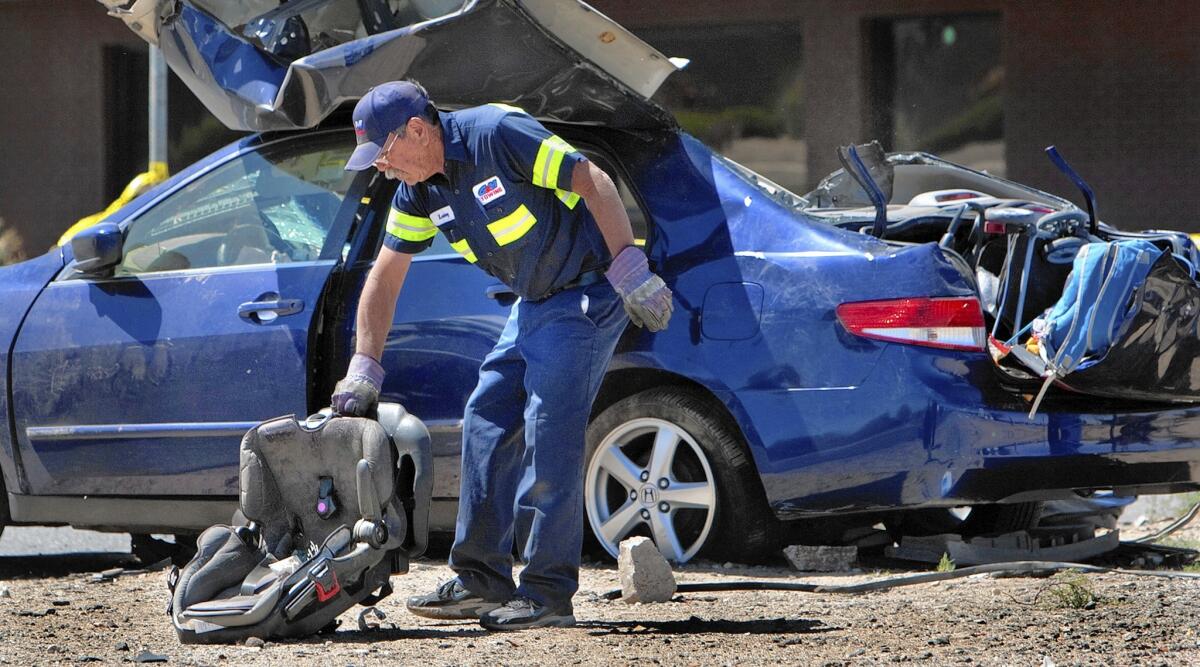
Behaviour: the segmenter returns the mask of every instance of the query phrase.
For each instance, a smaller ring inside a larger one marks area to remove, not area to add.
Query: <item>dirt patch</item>
[[[1192,625],[1200,612],[1196,581],[1117,574],[1060,575],[1052,578],[996,578],[981,576],[855,595],[763,591],[678,594],[671,602],[639,606],[601,599],[603,593],[620,586],[615,566],[586,565],[575,604],[578,627],[491,635],[474,623],[429,621],[409,615],[402,606],[406,595],[428,591],[451,571],[433,559],[415,563],[410,574],[392,579],[398,593],[378,606],[386,616],[376,630],[358,630],[358,608],[344,614],[338,631],[297,642],[269,642],[264,646],[189,647],[178,644],[165,611],[167,596],[164,572],[127,574],[105,582],[93,582],[98,571],[114,567],[113,555],[91,558],[33,557],[0,562],[6,596],[0,598],[0,659],[4,664],[113,663],[160,657],[172,664],[204,665],[529,664],[812,664],[846,665],[915,662],[930,664],[1192,664],[1200,662],[1200,638]],[[863,572],[834,576],[805,576],[782,567],[745,567],[703,563],[684,567],[677,575],[680,582],[757,579],[847,584],[896,573]]]

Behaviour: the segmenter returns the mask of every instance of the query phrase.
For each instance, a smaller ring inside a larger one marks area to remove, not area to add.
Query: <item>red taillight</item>
[[[849,332],[862,337],[946,349],[981,351],[984,347],[986,333],[983,316],[978,299],[974,297],[953,297],[949,298],[911,298],[841,304],[837,308],[838,319]]]
[[[983,228],[986,234],[999,235],[1005,234],[1007,230],[1005,223],[1001,221],[985,220]]]

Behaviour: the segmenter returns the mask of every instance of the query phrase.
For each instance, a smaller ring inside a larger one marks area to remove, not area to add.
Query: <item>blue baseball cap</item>
[[[345,169],[357,171],[371,167],[381,152],[389,134],[406,123],[411,118],[421,114],[429,103],[429,99],[418,86],[406,81],[392,81],[371,88],[356,104],[352,118],[358,145],[347,162]]]

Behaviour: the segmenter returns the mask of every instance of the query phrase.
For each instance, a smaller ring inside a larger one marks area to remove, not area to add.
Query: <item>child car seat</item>
[[[391,593],[390,574],[407,572],[409,558],[421,555],[426,545],[432,466],[429,435],[423,424],[397,404],[380,404],[377,420],[332,416],[327,409],[300,422],[292,415],[264,422],[244,435],[240,450],[240,512],[245,519],[210,527],[198,537],[196,556],[168,579],[172,597],[168,611],[182,643],[233,643],[252,636],[265,639],[304,636],[320,631],[355,604],[373,605]]]

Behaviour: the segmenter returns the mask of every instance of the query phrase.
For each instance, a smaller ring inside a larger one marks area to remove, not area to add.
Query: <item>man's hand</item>
[[[666,329],[673,310],[672,293],[661,278],[650,272],[645,254],[635,246],[628,246],[616,256],[606,273],[606,277],[623,300],[624,307],[632,322],[639,327],[645,327],[654,332]]]
[[[337,384],[331,400],[333,410],[337,415],[364,417],[377,407],[384,373],[382,366],[374,359],[364,354],[356,353],[351,360],[346,377]]]

